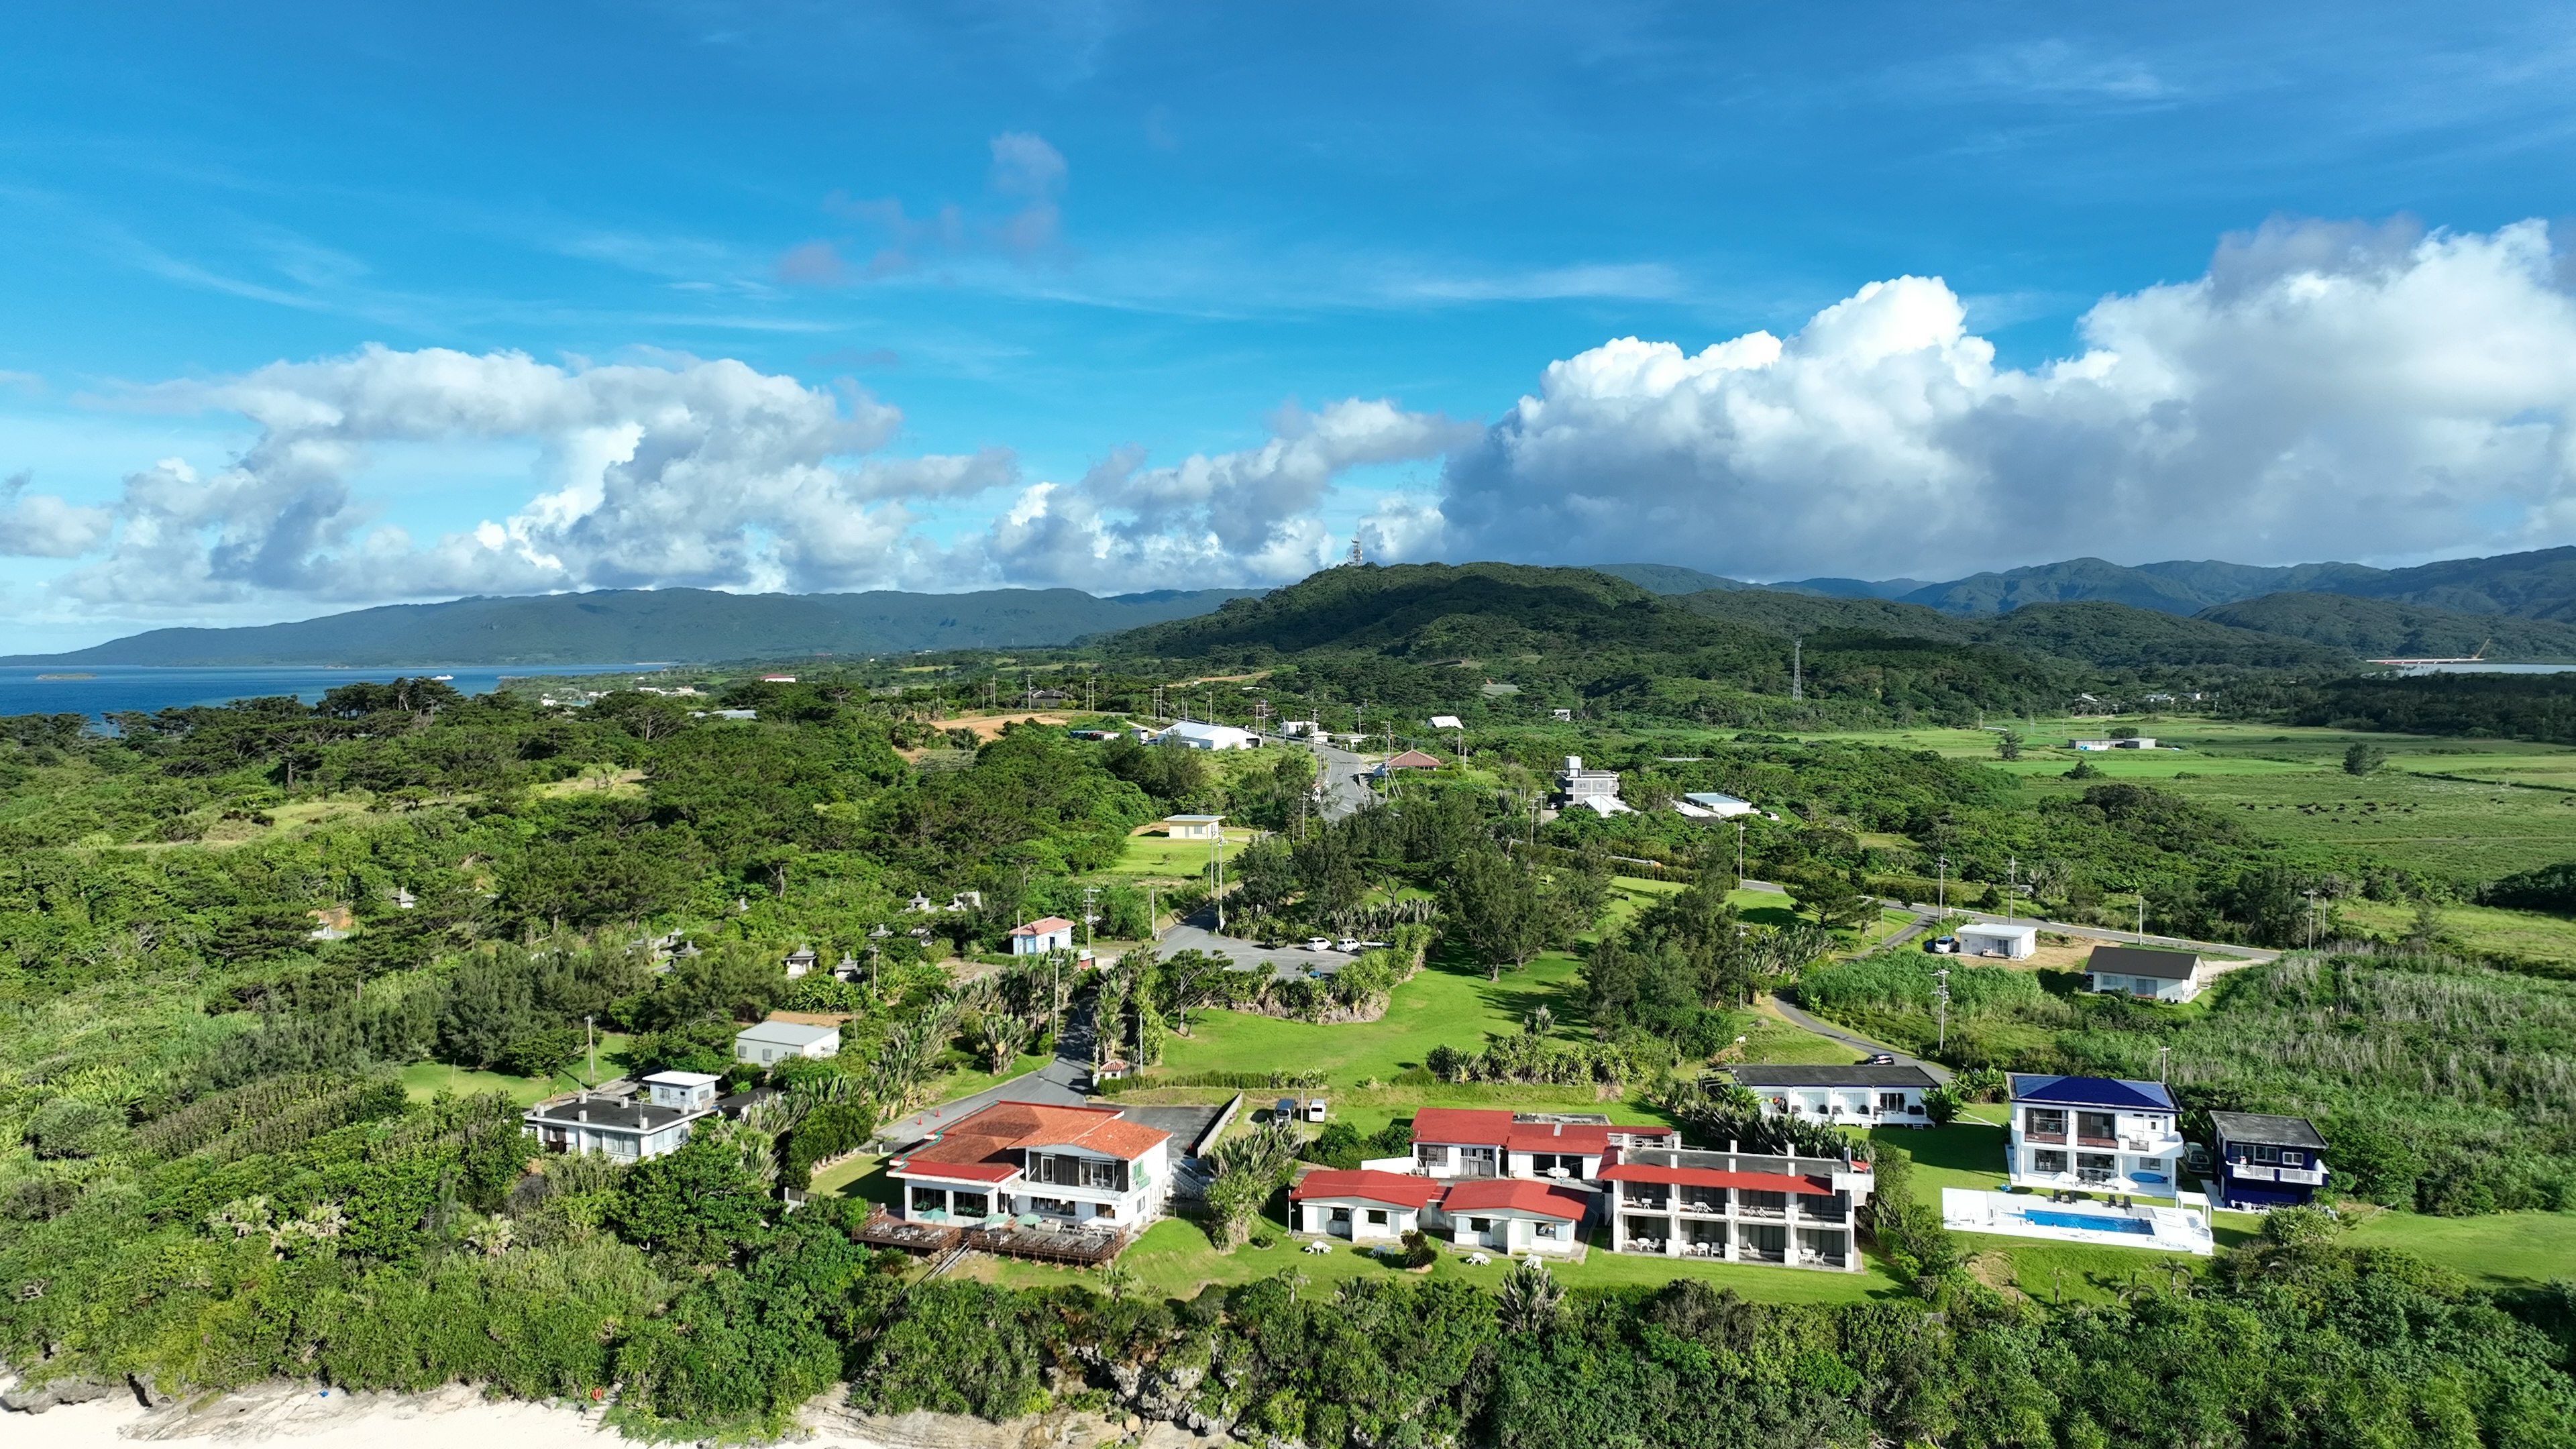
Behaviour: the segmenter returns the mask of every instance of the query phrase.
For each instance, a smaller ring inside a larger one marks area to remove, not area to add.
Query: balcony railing
[[[2113,1136],[2078,1134],[2076,1141],[2079,1146],[2099,1148],[2116,1148],[2119,1144],[2119,1140]]]
[[[2067,1140],[2064,1130],[2050,1131],[2033,1128],[2024,1131],[2025,1140],[2036,1142],[2062,1144]]]
[[[2285,1183],[2319,1186],[2325,1183],[2327,1175],[2323,1168],[2314,1169],[2283,1167],[2278,1170],[2278,1180]]]

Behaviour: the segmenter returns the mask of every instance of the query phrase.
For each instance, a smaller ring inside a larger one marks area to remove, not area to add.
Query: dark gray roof
[[[2312,1124],[2305,1118],[2259,1114],[2213,1111],[2209,1115],[2217,1134],[2224,1140],[2300,1147],[2323,1151],[2328,1145]]]
[[[1862,1063],[1845,1066],[1807,1066],[1773,1065],[1732,1066],[1725,1069],[1739,1084],[1749,1087],[1849,1087],[1930,1089],[1937,1084],[1932,1077],[1917,1064],[1874,1065]]]
[[[2090,971],[2173,980],[2189,980],[2194,976],[2200,959],[2195,954],[2131,946],[2101,945],[2092,950],[2088,966]]]
[[[650,1131],[709,1114],[710,1108],[687,1110],[633,1100],[619,1101],[593,1096],[587,1101],[575,1099],[537,1106],[527,1113],[525,1120],[631,1131]]]

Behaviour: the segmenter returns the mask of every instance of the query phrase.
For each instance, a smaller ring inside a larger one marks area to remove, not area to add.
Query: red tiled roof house
[[[998,1215],[1034,1215],[1054,1224],[1133,1231],[1161,1213],[1170,1189],[1169,1133],[1126,1119],[1118,1108],[999,1101],[974,1112],[891,1158],[888,1175],[901,1185],[899,1215],[913,1221],[972,1225]]]

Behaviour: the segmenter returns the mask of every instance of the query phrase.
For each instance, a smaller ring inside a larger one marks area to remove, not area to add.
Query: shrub
[[[23,1132],[38,1158],[89,1158],[116,1146],[126,1137],[123,1116],[97,1104],[71,1097],[56,1097],[38,1108]]]

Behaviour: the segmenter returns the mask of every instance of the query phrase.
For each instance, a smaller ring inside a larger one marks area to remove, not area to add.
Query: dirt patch
[[[1027,722],[1058,726],[1069,723],[1071,715],[1044,711],[933,720],[932,727],[942,730],[966,729],[974,733],[980,741],[996,738],[1007,724]]]

